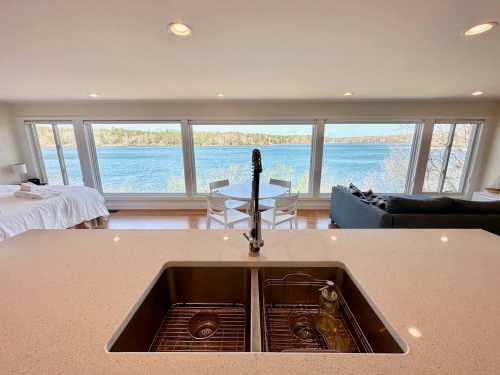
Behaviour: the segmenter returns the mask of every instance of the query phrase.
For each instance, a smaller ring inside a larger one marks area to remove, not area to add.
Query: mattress
[[[85,221],[91,220],[101,216],[108,216],[109,213],[104,204],[104,197],[96,190],[92,188],[79,186],[48,186],[44,187],[60,194],[56,196],[42,200],[22,199],[14,196],[15,191],[19,190],[19,185],[0,185],[0,241],[32,229],[60,229],[69,228]]]

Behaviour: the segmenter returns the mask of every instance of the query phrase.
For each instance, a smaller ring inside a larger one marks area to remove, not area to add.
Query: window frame
[[[229,126],[232,125],[236,126],[241,125],[255,125],[257,126],[272,125],[284,126],[289,125],[309,125],[312,127],[311,138],[311,151],[309,157],[309,173],[308,192],[300,192],[300,198],[311,198],[315,197],[314,192],[315,174],[315,170],[316,138],[318,135],[318,121],[314,119],[276,120],[264,120],[260,119],[256,120],[219,120],[203,120],[197,119],[195,120],[188,120],[187,124],[189,128],[190,165],[192,189],[192,197],[197,198],[205,198],[208,193],[198,192],[196,174],[195,149],[193,131],[193,126],[200,125],[225,125]]]
[[[26,144],[25,154],[30,174],[40,177],[43,182],[47,180],[37,135],[33,131],[33,124],[72,124],[74,130],[84,185],[102,191],[99,169],[91,124],[96,123],[172,123],[181,124],[182,150],[184,167],[185,193],[103,193],[108,203],[114,208],[199,208],[205,198],[205,193],[196,193],[196,183],[192,129],[192,124],[219,124],[223,123],[236,124],[311,124],[313,129],[311,146],[309,188],[309,194],[301,193],[300,199],[304,207],[317,207],[330,199],[330,193],[320,193],[325,124],[330,123],[382,124],[401,123],[416,123],[419,127],[414,134],[413,149],[414,156],[411,161],[413,169],[407,181],[411,193],[438,195],[442,193],[422,192],[423,184],[434,123],[476,123],[474,138],[466,158],[466,170],[464,174],[461,192],[445,194],[450,195],[464,195],[478,176],[472,169],[483,156],[480,146],[485,142],[485,124],[490,125],[491,117],[479,118],[455,118],[428,116],[419,117],[379,116],[352,116],[348,115],[330,116],[293,116],[291,120],[286,117],[261,116],[243,117],[227,117],[183,116],[179,119],[164,120],[164,116],[140,117],[92,117],[88,116],[72,117],[70,121],[65,117],[16,117],[16,122],[23,127]]]
[[[425,174],[421,190],[421,194],[436,195],[447,195],[460,196],[464,194],[470,179],[471,167],[473,163],[473,157],[476,151],[479,140],[480,129],[484,126],[484,120],[471,120],[457,119],[447,120],[439,119],[432,122],[432,130],[429,145],[430,148],[435,125],[442,124],[446,124],[450,125],[447,142],[445,148],[445,152],[443,156],[444,161],[441,167],[437,191],[424,191],[423,187],[425,183]],[[449,163],[449,159],[451,154],[456,127],[456,126],[462,124],[467,124],[474,125],[470,139],[468,144],[464,162],[464,167],[460,177],[459,188],[457,192],[443,192],[443,190]],[[425,160],[424,168],[424,172],[426,175],[428,160],[430,153],[430,151]]]
[[[405,185],[404,193],[411,193],[413,189],[418,165],[418,151],[421,147],[422,135],[424,127],[424,121],[420,119],[398,120],[379,120],[381,119],[373,120],[352,120],[328,119],[323,122],[323,135],[322,133],[323,141],[322,145],[324,148],[324,144],[325,133],[328,125],[342,124],[361,125],[375,125],[398,124],[414,124],[415,127],[412,139],[410,155]],[[319,192],[319,197],[329,197],[331,193],[329,192],[321,192],[321,183],[323,168],[323,162],[322,159],[319,171],[319,184],[318,188]],[[390,193],[397,193],[393,192],[381,192],[385,194]]]
[[[49,184],[48,177],[44,159],[36,127],[38,125],[50,125],[58,158],[59,166],[63,183],[66,186],[70,185],[64,154],[64,146],[62,145],[58,125],[71,125],[72,127],[75,139],[77,152],[79,157],[80,169],[82,177],[82,182],[84,185],[83,176],[83,167],[81,161],[81,151],[78,145],[75,124],[73,121],[63,120],[49,120],[31,121],[25,121],[25,124],[29,137],[29,142],[34,152],[35,169],[42,183]]]
[[[89,150],[91,166],[94,183],[94,187],[104,195],[107,197],[121,197],[125,198],[129,197],[133,198],[138,197],[178,197],[180,198],[189,196],[188,194],[186,172],[186,163],[184,147],[185,141],[184,143],[183,121],[179,120],[111,120],[84,120],[83,123],[84,132],[86,140],[89,146]],[[166,192],[146,192],[142,193],[138,192],[126,192],[122,193],[114,192],[104,192],[102,185],[102,181],[95,142],[93,128],[92,124],[114,124],[118,125],[137,124],[171,124],[180,125],[181,143],[181,153],[183,158],[184,172],[184,192],[180,193]]]

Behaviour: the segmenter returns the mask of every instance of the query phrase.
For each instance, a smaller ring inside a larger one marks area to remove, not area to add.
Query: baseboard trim
[[[203,199],[173,199],[149,198],[129,197],[125,198],[113,197],[111,198],[106,198],[106,207],[111,210],[130,209],[173,209],[206,209],[206,201]],[[311,199],[306,198],[299,200],[298,208],[304,210],[329,209],[330,205],[329,199]]]

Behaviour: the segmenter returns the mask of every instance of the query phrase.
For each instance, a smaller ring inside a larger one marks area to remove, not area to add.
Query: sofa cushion
[[[472,201],[457,199],[453,199],[452,208],[453,212],[464,214],[500,214],[500,201],[493,201],[489,202],[479,201]]]
[[[445,197],[426,199],[415,199],[393,196],[389,196],[387,200],[386,211],[392,214],[412,213],[419,214],[428,214],[432,213],[436,214],[443,213],[447,213],[450,211],[453,201],[451,198]]]

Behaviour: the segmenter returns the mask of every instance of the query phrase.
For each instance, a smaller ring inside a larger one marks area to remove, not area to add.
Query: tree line
[[[94,141],[97,147],[112,146],[177,146],[182,144],[180,131],[167,130],[163,131],[147,131],[117,128],[113,127],[97,129],[93,127]],[[195,146],[227,146],[250,145],[297,144],[311,144],[311,135],[275,135],[260,133],[224,132],[202,132],[198,131],[193,133],[193,141]],[[412,140],[413,134],[402,134],[400,135],[376,136],[339,137],[325,137],[325,143],[376,143],[409,144]],[[38,137],[41,147],[54,147],[54,142],[51,128],[37,128]],[[72,147],[76,146],[73,130],[68,128],[59,128],[59,134],[61,141],[64,146]]]

